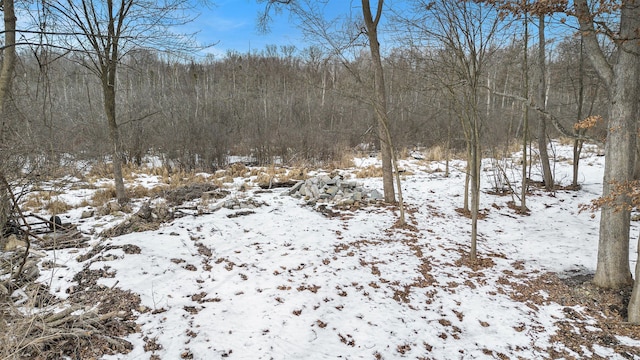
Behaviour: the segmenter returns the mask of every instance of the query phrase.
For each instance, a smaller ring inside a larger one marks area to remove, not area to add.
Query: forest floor
[[[640,328],[624,322],[631,288],[614,291],[599,290],[590,282],[595,270],[598,239],[599,213],[579,210],[601,194],[604,158],[586,150],[581,161],[580,190],[567,189],[571,174],[570,149],[554,143],[556,190],[548,193],[531,182],[526,215],[514,210],[520,183],[518,154],[506,160],[484,162],[477,261],[469,261],[471,223],[462,208],[464,189],[464,161],[452,161],[450,175],[445,177],[443,161],[403,159],[403,193],[407,210],[407,224],[398,226],[399,208],[378,203],[341,206],[308,202],[286,195],[287,188],[263,189],[257,185],[262,175],[251,169],[227,173],[220,189],[216,174],[199,174],[206,180],[193,184],[150,171],[133,172],[127,179],[128,187],[148,196],[135,197],[129,208],[119,208],[112,203],[96,204],[97,193],[112,186],[107,177],[77,177],[55,182],[56,199],[72,206],[59,216],[82,233],[82,241],[47,247],[62,238],[50,234],[33,243],[30,261],[38,267],[39,276],[2,299],[0,326],[0,358],[143,359],[397,359],[583,359],[640,359]],[[376,172],[377,158],[359,157],[348,167],[337,169],[287,170],[297,176],[311,177],[331,173],[381,191],[381,178],[361,175]],[[2,263],[17,264],[19,251],[0,251]],[[630,243],[632,269],[637,261],[636,241]],[[167,191],[143,192],[162,185]],[[535,165],[531,179],[541,178]],[[285,171],[275,173],[270,176],[293,176]],[[631,238],[639,235],[634,221]]]

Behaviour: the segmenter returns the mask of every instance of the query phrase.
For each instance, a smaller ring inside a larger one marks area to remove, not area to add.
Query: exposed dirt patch
[[[579,354],[581,358],[604,359],[605,357],[598,355],[595,348],[599,346],[610,348],[624,358],[633,359],[638,357],[638,349],[624,344],[620,337],[626,337],[640,341],[640,326],[635,326],[626,322],[626,313],[631,291],[631,287],[618,290],[607,290],[596,287],[591,281],[592,274],[578,274],[562,278],[552,273],[546,273],[534,278],[531,274],[516,276],[508,285],[515,290],[509,294],[516,300],[521,301],[533,308],[553,302],[565,306],[563,310],[565,317],[556,322],[558,330],[551,338],[552,343],[565,345],[564,347],[556,346],[546,349],[551,358],[563,358],[570,359],[575,358],[575,354]],[[592,318],[596,321],[586,321]]]
[[[100,235],[102,238],[115,237],[135,232],[147,231],[152,230],[157,230],[161,224],[173,220],[174,214],[164,205],[158,205],[153,207],[148,204],[144,204],[138,212],[114,227],[104,230]]]
[[[195,183],[176,188],[165,192],[163,197],[172,205],[179,205],[185,202],[201,198],[206,192],[210,198],[222,199],[230,193],[225,190],[220,190],[217,185],[210,183]]]

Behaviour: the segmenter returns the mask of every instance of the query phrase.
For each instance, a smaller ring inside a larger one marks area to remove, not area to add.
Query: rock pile
[[[303,181],[299,181],[288,190],[283,193],[282,195],[303,199],[310,205],[314,205],[317,203],[325,203],[329,202],[334,203],[339,206],[350,206],[356,204],[361,204],[374,203],[383,199],[383,195],[375,189],[366,189],[363,185],[353,181],[345,180],[339,175],[332,178],[327,175],[321,175]]]

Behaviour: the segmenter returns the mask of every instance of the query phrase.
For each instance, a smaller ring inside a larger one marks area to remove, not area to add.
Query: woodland
[[[122,206],[128,202],[121,167],[139,167],[152,157],[169,173],[216,173],[241,158],[244,166],[292,168],[329,166],[357,153],[381,156],[385,203],[399,205],[401,227],[405,222],[398,156],[432,148],[442,149],[442,159],[467,159],[465,195],[461,204],[471,220],[471,260],[475,262],[482,159],[507,157],[515,150],[523,155],[522,184],[508,184],[523,217],[529,212],[526,204],[533,163],[541,168],[541,179],[535,179],[547,192],[557,189],[547,150],[552,139],[562,139],[573,146],[573,175],[566,187],[580,192],[579,161],[583,144],[598,144],[606,156],[602,197],[591,205],[602,213],[595,285],[605,289],[629,289],[634,283],[629,265],[630,215],[638,202],[636,175],[640,172],[635,136],[637,128],[640,68],[640,1],[410,1],[396,9],[386,1],[358,1],[357,11],[336,21],[322,18],[320,6],[328,1],[261,0],[265,7],[258,24],[266,30],[272,12],[288,12],[309,38],[308,46],[269,46],[246,53],[228,51],[224,56],[202,55],[211,46],[193,43],[188,35],[165,32],[191,20],[174,14],[194,4],[185,0],[172,0],[164,8],[143,0],[106,1],[45,1],[37,6],[6,0],[1,1],[4,18],[0,81],[0,186],[2,193],[0,227],[8,227],[20,207],[19,194],[43,181],[106,164],[115,177],[115,198]],[[634,291],[629,300],[629,323],[640,324],[640,289],[637,266]],[[19,280],[22,267],[10,279]]]

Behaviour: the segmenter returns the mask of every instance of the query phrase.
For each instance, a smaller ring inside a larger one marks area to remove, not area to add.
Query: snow
[[[550,271],[572,275],[595,272],[600,214],[578,211],[601,193],[604,158],[585,150],[580,166],[581,191],[536,192],[527,199],[531,216],[519,216],[505,205],[512,197],[490,195],[495,164],[485,161],[481,209],[486,209],[487,217],[479,221],[479,257],[493,261],[494,265],[476,270],[457,263],[469,249],[471,222],[454,210],[462,206],[464,186],[464,163],[454,160],[450,177],[444,178],[443,165],[414,159],[401,162],[413,174],[404,176],[403,193],[413,230],[394,228],[398,209],[373,205],[335,218],[327,218],[301,200],[281,195],[282,189],[266,192],[232,190],[231,197],[251,197],[266,203],[247,216],[227,217],[237,211],[224,208],[213,213],[181,217],[157,229],[101,240],[95,233],[124,219],[108,217],[79,220],[83,207],[67,212],[64,222],[78,223],[85,233],[92,233],[92,244],[140,246],[140,254],[127,254],[120,249],[105,250],[91,265],[92,270],[106,268],[116,276],[100,280],[102,284],[139,293],[143,306],[137,320],[141,331],[126,338],[135,345],[130,354],[104,357],[108,359],[148,359],[152,353],[165,360],[191,356],[195,359],[370,359],[374,358],[491,359],[501,356],[530,359],[546,357],[545,348],[563,346],[551,343],[550,336],[556,332],[555,322],[564,316],[560,305],[553,303],[532,307],[512,299],[502,281],[505,276]],[[74,284],[71,279],[86,263],[77,262],[78,250],[58,250],[47,255],[67,267],[42,270],[41,278],[60,298]],[[567,185],[571,176],[570,149],[556,146],[555,176]],[[610,349],[595,345],[596,355],[612,359],[623,358]],[[368,187],[382,190],[381,178],[356,179]],[[140,175],[140,184],[151,187],[157,184],[158,177]],[[363,158],[353,162],[360,168],[376,164],[376,158]],[[147,340],[154,339],[161,349],[146,353],[144,347]],[[630,242],[632,269],[637,261],[636,241]],[[618,337],[626,346],[640,346],[640,340]],[[519,186],[518,171],[509,171],[511,184]],[[86,190],[77,190],[77,197],[87,198]],[[634,225],[631,237],[638,236]],[[69,191],[64,199],[72,202]],[[345,174],[358,169],[345,169]]]

